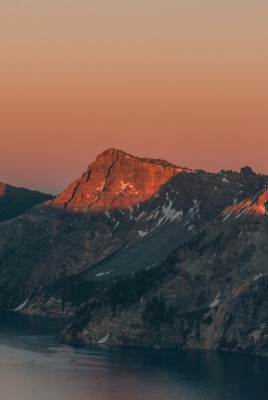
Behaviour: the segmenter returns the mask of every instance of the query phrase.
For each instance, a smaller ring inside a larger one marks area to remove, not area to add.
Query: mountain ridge
[[[265,321],[265,311],[268,307],[266,292],[268,279],[266,242],[268,238],[268,223],[266,209],[268,176],[253,173],[250,167],[242,167],[240,173],[228,170],[214,173],[177,167],[162,160],[141,159],[115,149],[108,149],[98,156],[83,174],[56,198],[36,206],[17,218],[0,223],[0,308],[18,309],[25,313],[68,318],[72,320],[59,336],[59,340],[69,343],[89,344],[104,343],[118,345],[135,345],[149,347],[208,348],[243,352],[268,356],[268,327]]]
[[[53,196],[42,192],[21,187],[17,187],[1,182],[0,183],[0,221],[8,220],[14,218],[15,218],[24,213],[36,205],[49,200],[53,198]]]

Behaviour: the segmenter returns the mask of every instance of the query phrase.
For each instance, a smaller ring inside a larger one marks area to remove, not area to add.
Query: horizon
[[[215,173],[215,174],[219,173],[223,170],[224,171],[231,171],[239,173],[243,167],[250,167],[254,173],[263,175],[267,175],[262,172],[255,171],[250,165],[246,165],[240,166],[240,168],[236,170],[233,169],[223,168],[217,171],[213,171],[205,170],[201,168],[191,168],[191,166],[176,164],[168,160],[163,158],[146,157],[141,157],[134,154],[129,153],[121,149],[115,148],[107,148],[96,155],[94,159],[88,164],[86,168],[80,172],[80,175],[77,175],[74,179],[70,181],[63,187],[57,191],[51,192],[40,189],[39,188],[23,186],[19,186],[10,182],[6,182],[0,179],[0,184],[2,183],[8,185],[31,190],[36,190],[46,194],[51,194],[57,196],[63,192],[71,183],[77,179],[79,179],[86,170],[91,164],[95,162],[96,158],[103,153],[109,150],[113,150],[124,153],[132,157],[142,159],[155,160],[164,161],[169,163],[177,167],[188,169],[194,171],[204,171],[208,173]]]
[[[0,5],[1,85],[1,119],[0,124],[1,140],[0,179],[8,183],[54,193],[61,191],[105,148],[116,147],[141,157],[162,158],[176,164],[214,172],[224,169],[239,170],[242,165],[250,165],[255,172],[268,174],[266,150],[268,143],[268,79],[267,26],[268,3],[262,0],[248,2],[228,0],[224,2],[184,0],[178,2],[174,0],[101,1],[65,0],[40,2],[26,0],[22,2],[2,1]]]

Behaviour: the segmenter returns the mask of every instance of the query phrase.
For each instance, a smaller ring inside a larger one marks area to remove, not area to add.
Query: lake
[[[214,351],[144,350],[145,349],[111,348],[103,346],[89,348],[83,348],[61,345],[53,339],[62,326],[63,321],[21,315],[17,313],[0,312],[0,400],[170,400],[263,400],[268,398],[268,360],[256,357],[222,353]]]

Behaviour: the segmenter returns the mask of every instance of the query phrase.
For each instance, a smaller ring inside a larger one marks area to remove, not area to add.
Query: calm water
[[[23,316],[13,313],[0,312],[0,400],[165,400],[268,400],[268,360],[254,357],[231,355],[208,351],[155,351],[124,349],[111,349],[104,347],[86,349],[60,345],[54,341],[53,336],[60,328],[61,323],[50,320]]]

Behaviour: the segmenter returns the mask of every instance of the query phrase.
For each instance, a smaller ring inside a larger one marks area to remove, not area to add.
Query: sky
[[[58,193],[81,174],[100,152],[111,147],[118,148],[134,155],[166,159],[178,165],[214,171],[225,169],[239,170],[241,166],[249,165],[257,172],[268,173],[267,151],[268,141],[268,4],[266,0],[53,0],[0,0],[0,181],[53,193]]]

